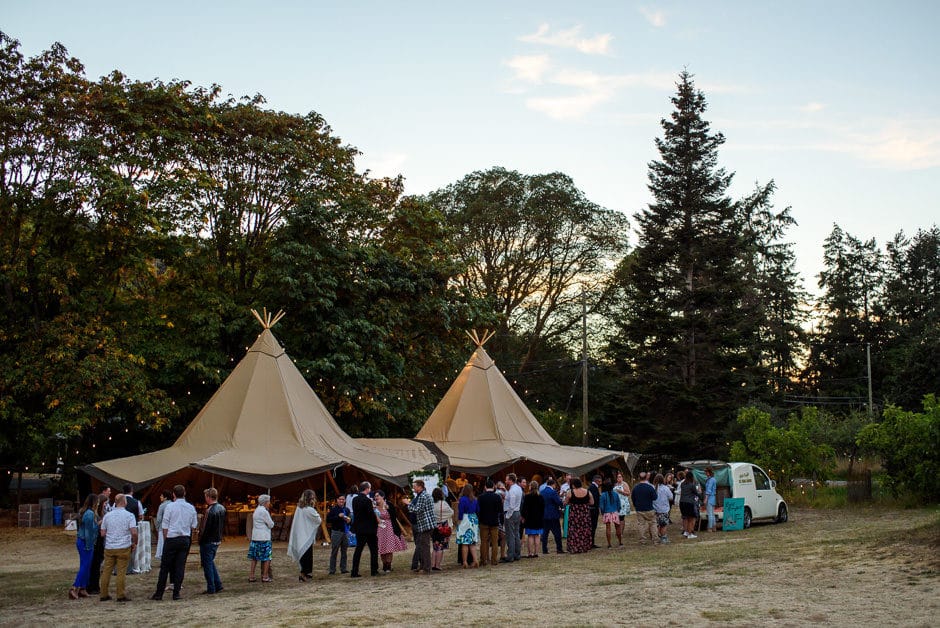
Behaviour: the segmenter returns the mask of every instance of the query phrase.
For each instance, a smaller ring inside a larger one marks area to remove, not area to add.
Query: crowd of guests
[[[634,514],[639,544],[670,544],[667,531],[673,506],[678,504],[682,522],[682,537],[695,540],[701,501],[706,506],[709,531],[714,531],[715,479],[709,467],[703,491],[691,471],[662,474],[642,473],[632,488],[620,473],[606,479],[596,474],[587,485],[579,477],[533,477],[531,481],[510,472],[503,480],[488,478],[476,487],[463,474],[453,482],[454,491],[444,484],[428,492],[422,479],[412,483],[413,498],[403,498],[398,506],[368,482],[350,487],[348,494],[338,496],[324,518],[330,537],[329,575],[346,574],[359,579],[363,551],[369,549],[369,575],[380,576],[391,572],[394,554],[409,549],[400,521],[409,520],[413,539],[412,571],[423,575],[442,570],[445,551],[455,542],[459,567],[472,568],[535,558],[548,553],[551,541],[557,554],[587,552],[596,548],[598,523],[603,522],[607,547],[623,546],[628,517]],[[128,486],[111,501],[109,489],[87,496],[79,513],[76,544],[79,555],[79,569],[68,595],[72,600],[99,594],[101,602],[110,600],[110,578],[116,574],[116,601],[128,601],[124,582],[138,541],[138,524],[145,511]],[[204,490],[206,509],[201,521],[181,484],[164,492],[154,520],[160,569],[152,600],[162,600],[169,583],[174,601],[180,599],[187,559],[196,529],[205,584],[204,594],[213,595],[225,590],[214,560],[225,530],[226,512],[215,487]],[[301,583],[313,578],[313,549],[321,522],[315,491],[308,489],[302,492],[292,519],[287,554],[298,567]],[[271,582],[272,536],[271,497],[260,495],[248,525],[248,582]],[[355,548],[350,566],[347,552],[353,544]]]

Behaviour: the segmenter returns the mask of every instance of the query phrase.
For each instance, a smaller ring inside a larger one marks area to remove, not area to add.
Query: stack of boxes
[[[68,520],[76,518],[73,502],[65,500],[54,502],[50,499],[40,499],[38,504],[20,504],[17,523],[19,527],[45,527],[55,525],[64,525]]]
[[[22,504],[19,506],[18,521],[18,527],[39,527],[41,522],[41,510],[39,504]]]

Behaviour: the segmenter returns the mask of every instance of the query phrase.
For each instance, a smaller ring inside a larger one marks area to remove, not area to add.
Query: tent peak
[[[465,332],[468,336],[475,344],[477,347],[481,347],[490,339],[495,335],[496,331],[484,330],[481,338],[476,329],[470,332]]]
[[[262,326],[265,329],[271,329],[285,314],[284,310],[280,310],[275,314],[269,313],[266,308],[263,308],[263,316],[258,313],[256,309],[251,309],[252,313]]]

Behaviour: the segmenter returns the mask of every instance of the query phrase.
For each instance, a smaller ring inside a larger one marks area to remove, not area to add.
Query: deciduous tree
[[[429,195],[431,202],[444,213],[454,232],[453,247],[464,269],[457,279],[469,293],[487,301],[500,318],[499,333],[494,341],[496,346],[511,333],[525,339],[527,345],[518,370],[523,372],[543,343],[568,341],[580,331],[582,300],[586,301],[591,313],[603,310],[609,293],[609,269],[621,259],[627,248],[627,220],[622,214],[603,208],[589,200],[566,174],[527,175],[497,167],[468,175],[456,183]]]

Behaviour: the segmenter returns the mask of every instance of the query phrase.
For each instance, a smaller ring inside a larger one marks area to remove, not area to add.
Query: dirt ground
[[[746,531],[706,534],[695,540],[683,540],[676,525],[670,532],[671,545],[638,547],[632,525],[627,529],[624,546],[607,550],[603,524],[599,527],[597,541],[605,548],[580,555],[550,554],[508,565],[463,570],[457,567],[454,544],[448,552],[444,572],[422,577],[409,571],[411,551],[396,554],[392,575],[355,580],[327,574],[328,547],[315,550],[315,580],[301,584],[282,544],[275,544],[274,583],[247,583],[246,541],[227,538],[216,558],[226,590],[215,596],[199,595],[205,587],[196,550],[189,557],[182,601],[149,601],[157,578],[158,560],[151,573],[128,576],[128,603],[100,602],[95,597],[70,602],[66,595],[78,565],[73,536],[51,529],[0,528],[0,626],[140,623],[159,626],[250,623],[258,625],[395,625],[426,626],[446,624],[489,626],[524,625],[741,626],[804,626],[814,624],[841,626],[940,626],[940,509],[901,510],[792,510],[789,523],[758,525]]]

